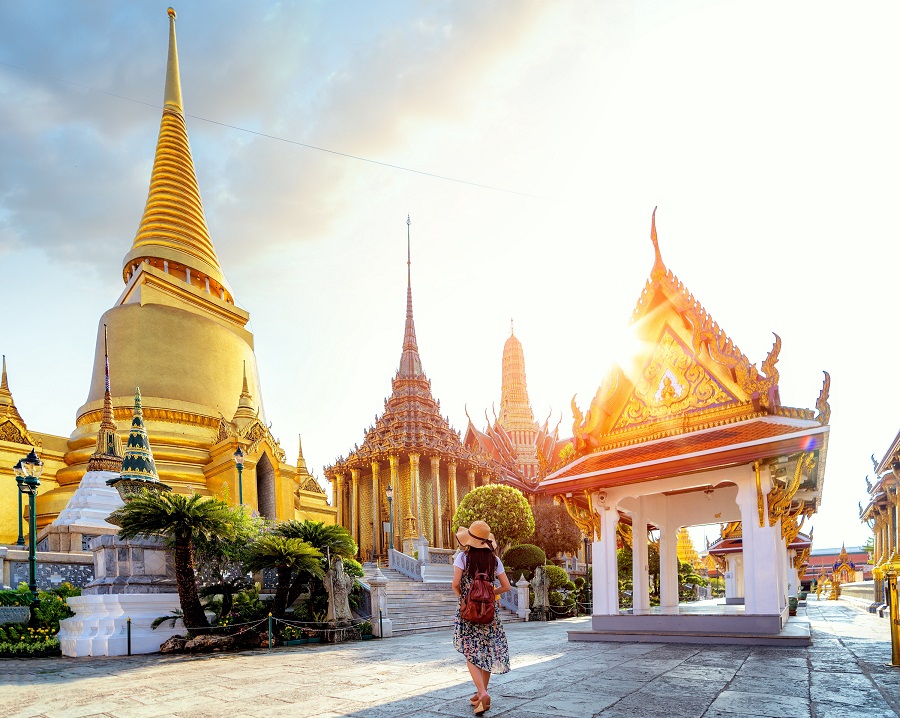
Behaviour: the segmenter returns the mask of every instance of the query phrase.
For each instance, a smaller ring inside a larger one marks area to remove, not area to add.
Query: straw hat
[[[486,548],[493,550],[496,546],[496,540],[489,526],[485,521],[475,521],[468,527],[460,527],[456,534],[457,539],[460,544],[465,547]]]

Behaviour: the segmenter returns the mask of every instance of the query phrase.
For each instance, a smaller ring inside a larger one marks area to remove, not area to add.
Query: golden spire
[[[2,356],[2,373],[0,373],[0,416],[15,418],[24,428],[24,421],[18,412],[8,385],[7,371],[5,355]]]
[[[169,43],[164,107],[183,114],[183,106],[175,31],[176,11],[170,6],[167,11],[170,21]]]
[[[408,229],[408,272],[407,305],[405,327],[400,365],[397,376],[399,378],[420,378],[424,376],[418,351],[413,316],[413,309],[411,287],[410,220],[409,215],[406,222]]]
[[[243,383],[238,406],[233,419],[236,423],[240,419],[249,421],[256,418],[256,411],[254,407],[253,399],[248,387],[246,367],[246,361],[244,361],[243,368]]]
[[[298,457],[296,465],[298,469],[298,473],[308,474],[308,470],[302,448],[302,437],[298,434]]]
[[[169,274],[186,280],[189,273],[191,283],[210,279],[210,290],[220,297],[231,299],[231,294],[219,264],[206,222],[190,149],[183,111],[175,29],[175,10],[168,8],[170,28],[164,106],[146,206],[131,250],[123,261],[123,278],[127,282],[131,274],[132,266],[148,259],[160,266],[166,261]]]
[[[87,471],[108,471],[117,472],[121,471],[123,456],[123,451],[120,438],[117,433],[112,406],[109,369],[109,362],[107,332],[107,327],[104,323],[105,380],[105,386],[104,403],[101,424],[97,434],[95,453],[89,458]]]
[[[658,240],[655,218],[657,207],[654,207],[651,223],[651,240],[653,244],[655,255],[655,260],[654,265],[651,271],[651,277],[654,278],[665,275],[667,271],[662,259],[659,247]]]

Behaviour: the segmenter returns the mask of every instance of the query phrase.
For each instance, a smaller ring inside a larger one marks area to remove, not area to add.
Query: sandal
[[[475,715],[479,716],[483,714],[490,709],[490,696],[486,696],[482,699],[480,699],[478,703],[474,704],[473,710]]]

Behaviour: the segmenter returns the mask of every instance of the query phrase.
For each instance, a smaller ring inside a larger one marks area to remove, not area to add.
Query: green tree
[[[577,551],[582,541],[582,533],[564,507],[557,504],[548,503],[532,506],[535,528],[530,542],[542,548],[548,558],[552,558],[561,553],[571,553]]]
[[[470,526],[472,522],[479,520],[487,522],[498,543],[497,549],[501,553],[510,545],[523,542],[534,533],[535,525],[533,514],[526,498],[519,490],[509,486],[497,484],[490,484],[475,489],[467,494],[460,503],[453,518],[452,531],[456,532],[460,526]]]
[[[322,553],[318,550],[299,538],[290,538],[273,534],[264,534],[248,547],[246,565],[249,570],[257,571],[274,566],[277,576],[276,591],[272,604],[272,614],[278,616],[283,615],[288,607],[296,599],[296,595],[292,596],[292,588],[305,577],[311,576],[319,578],[323,575]]]
[[[195,568],[201,597],[208,598],[221,595],[221,605],[218,611],[220,618],[226,616],[231,612],[235,595],[243,591],[250,590],[254,585],[244,564],[248,547],[261,534],[263,523],[261,519],[253,517],[241,507],[230,507],[229,529],[225,532],[195,538],[194,543]]]
[[[327,605],[327,597],[321,577],[328,568],[326,563],[329,558],[332,562],[335,558],[352,559],[358,552],[358,546],[347,529],[338,525],[326,525],[321,521],[301,520],[291,520],[277,524],[273,533],[288,538],[300,539],[319,551],[322,555],[321,563],[323,571],[319,574],[298,572],[292,581],[288,596],[287,606],[292,605],[303,591],[304,584],[309,586],[312,611],[322,611]]]
[[[119,537],[130,540],[139,536],[158,536],[164,538],[173,550],[175,575],[184,623],[187,628],[208,627],[208,623],[200,600],[194,567],[194,541],[230,531],[232,514],[230,507],[222,501],[202,497],[195,493],[190,495],[144,491],[130,500],[119,510],[120,526]]]
[[[326,556],[346,558],[352,558],[358,553],[358,547],[347,529],[339,525],[326,525],[322,522],[307,520],[290,520],[278,524],[272,533],[289,538],[298,538],[312,546]]]

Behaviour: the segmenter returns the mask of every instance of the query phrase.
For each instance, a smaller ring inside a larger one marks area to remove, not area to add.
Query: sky
[[[764,360],[776,331],[782,339],[780,392],[786,406],[814,408],[825,370],[831,373],[831,432],[822,509],[812,520],[817,548],[862,543],[870,533],[856,518],[873,454],[881,458],[899,429],[895,412],[900,393],[893,362],[900,352],[893,270],[900,262],[894,210],[900,191],[900,109],[896,79],[900,7],[895,3],[681,0],[264,3],[192,1],[176,8],[179,57],[188,131],[210,233],[238,304],[250,312],[266,413],[291,460],[302,434],[304,454],[313,473],[351,450],[382,408],[401,354],[406,288],[406,215],[410,215],[413,297],[420,355],[443,411],[459,431],[499,403],[502,349],[512,320],[524,348],[530,398],[539,421],[550,415],[570,436],[572,395],[586,408],[615,354],[654,260],[648,225],[655,205],[662,258],[753,363]],[[0,351],[8,356],[10,388],[29,429],[67,436],[88,393],[98,318],[122,293],[121,262],[131,245],[144,207],[161,114],[168,35],[167,3],[0,1]]]

